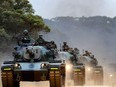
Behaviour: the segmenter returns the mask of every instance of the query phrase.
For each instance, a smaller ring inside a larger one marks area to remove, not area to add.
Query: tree
[[[10,36],[6,33],[5,29],[1,28],[0,29],[0,37],[3,37],[8,38]]]
[[[45,32],[50,32],[50,28],[44,24],[43,20],[40,16],[36,15],[34,15],[34,11],[31,4],[30,4],[28,0],[0,0],[0,26],[2,26],[6,31],[7,32],[11,34],[12,32],[12,34],[20,32],[24,29],[28,29],[30,32],[34,32],[34,31],[38,32],[42,30],[47,31]]]

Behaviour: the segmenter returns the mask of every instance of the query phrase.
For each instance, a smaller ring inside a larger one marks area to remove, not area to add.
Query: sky
[[[105,16],[112,17],[116,16],[116,0],[29,0],[33,7],[35,11],[35,14],[42,16],[44,18],[50,18],[48,19],[60,16],[70,16],[77,17],[88,16],[86,17],[91,16]]]

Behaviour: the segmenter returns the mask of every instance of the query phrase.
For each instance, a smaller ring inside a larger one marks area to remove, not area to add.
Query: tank
[[[98,64],[98,60],[94,57],[95,56],[90,53],[92,55],[85,55],[87,54],[79,55],[78,57],[78,61],[81,63],[85,64],[86,69],[86,73],[88,76],[87,75],[87,80],[88,80],[91,81],[89,80],[93,81],[94,86],[95,85],[103,85],[103,78],[104,80],[103,73],[103,67]]]
[[[79,63],[76,59],[75,61],[75,56],[73,55],[69,52],[64,51],[60,51],[58,54],[58,60],[60,57],[60,60],[65,60],[66,64],[66,72],[68,73],[67,77],[68,75],[68,81],[70,78],[73,82],[75,86],[81,86],[85,85],[85,65],[83,63]]]
[[[64,85],[65,79],[65,62],[61,60],[55,60],[55,54],[53,55],[50,54],[55,51],[49,49],[48,50],[46,46],[40,46],[38,45],[34,46],[30,40],[23,40],[22,43],[14,48],[16,50],[13,52],[14,58],[13,56],[13,61],[4,61],[1,67],[1,71],[2,87],[20,87],[20,81],[37,81],[35,82],[44,81],[49,81],[50,83],[50,87],[62,87]]]

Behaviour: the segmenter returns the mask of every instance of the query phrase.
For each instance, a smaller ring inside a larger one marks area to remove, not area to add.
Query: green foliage
[[[34,30],[38,31],[38,32],[42,30],[46,30],[44,31],[49,32],[50,30],[50,28],[44,24],[43,20],[40,16],[36,15],[34,15],[34,11],[31,4],[30,4],[28,0],[0,0],[0,26],[2,26],[6,31],[7,32],[12,33],[16,33],[20,32],[24,29],[29,29],[30,33],[31,32]]]
[[[0,37],[8,37],[10,36],[6,33],[5,29],[1,28],[3,29],[0,29]]]
[[[38,15],[26,14],[27,15],[23,15],[23,20],[25,21],[25,25],[27,25],[27,27],[31,30],[29,31],[38,30],[38,31],[45,30],[47,32],[51,31],[50,30],[49,27],[45,25],[43,19],[39,16]]]

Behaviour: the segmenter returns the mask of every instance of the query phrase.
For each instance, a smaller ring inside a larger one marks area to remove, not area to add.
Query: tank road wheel
[[[60,70],[50,70],[49,75],[50,83],[50,87],[61,87],[61,75]]]
[[[85,74],[84,73],[77,70],[75,70],[73,74],[74,81],[74,85],[77,86],[83,86],[85,83]]]
[[[2,83],[2,87],[14,87],[13,84],[13,76],[12,71],[2,71],[1,73]]]

